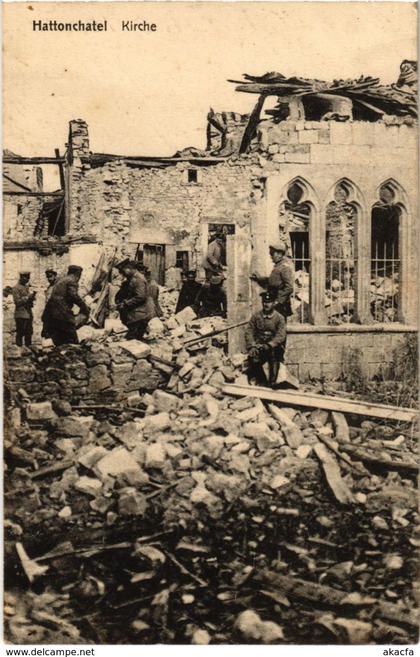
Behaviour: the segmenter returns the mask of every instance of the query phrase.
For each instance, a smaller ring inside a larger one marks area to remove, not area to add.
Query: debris
[[[362,415],[369,417],[378,417],[392,421],[413,422],[417,418],[418,412],[412,409],[358,401],[343,397],[337,398],[305,392],[272,390],[255,386],[248,386],[232,384],[227,384],[223,386],[223,392],[227,394],[256,397],[260,399],[265,399],[302,407],[308,407],[339,411],[343,413]]]
[[[37,577],[44,575],[48,571],[49,567],[47,566],[41,566],[37,563],[28,557],[23,545],[19,541],[15,545],[17,554],[18,554],[22,567],[30,583],[33,583]]]

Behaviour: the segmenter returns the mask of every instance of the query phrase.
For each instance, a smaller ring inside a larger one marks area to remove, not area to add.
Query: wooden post
[[[310,219],[309,234],[311,261],[310,286],[310,306],[311,322],[316,325],[323,325],[327,323],[325,308],[326,264],[326,223],[325,212],[326,208],[322,207],[320,210],[312,206]]]
[[[241,234],[241,229],[237,226],[236,228],[238,232],[234,235],[228,235],[226,241],[226,257],[227,261],[226,282],[226,288],[228,312],[227,313],[229,324],[235,324],[246,320],[250,317],[251,309],[251,289],[249,277],[250,273],[251,249],[249,236],[245,234]],[[244,331],[242,327],[233,329],[229,333],[229,356],[244,350]]]
[[[359,206],[357,206],[356,232],[356,250],[357,260],[356,279],[355,302],[355,317],[358,322],[362,324],[371,324],[373,320],[370,310],[371,250],[371,206],[369,203],[367,211]]]

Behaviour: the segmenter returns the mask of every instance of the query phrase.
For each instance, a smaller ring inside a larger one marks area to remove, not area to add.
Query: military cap
[[[19,276],[30,276],[31,274],[31,272],[29,271],[21,271],[20,273],[19,271]]]
[[[68,268],[68,274],[74,274],[72,273],[78,274],[82,272],[83,270],[83,268],[79,266],[75,265],[70,265]]]
[[[130,262],[128,258],[125,258],[125,259],[115,265],[115,268],[119,270],[119,271],[121,270]]]
[[[270,291],[265,291],[260,294],[262,301],[274,302],[276,300],[276,296],[274,292]]]
[[[219,275],[212,275],[210,279],[210,283],[216,285],[222,283],[224,279],[223,280],[223,276]]]
[[[57,272],[55,270],[51,269],[47,269],[46,271],[45,269],[45,274],[52,274],[57,275]]]
[[[287,246],[285,242],[281,240],[279,240],[279,241],[271,243],[269,246],[269,249],[276,251],[286,252],[287,250]]]

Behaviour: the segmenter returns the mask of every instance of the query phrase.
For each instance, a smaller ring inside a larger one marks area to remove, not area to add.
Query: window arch
[[[357,226],[360,215],[359,193],[354,184],[348,179],[342,179],[335,184],[329,195],[330,201],[326,207],[326,221],[325,225],[326,235],[325,243],[326,265],[326,272],[325,307],[328,323],[334,325],[355,322],[357,315],[356,303],[357,277]]]
[[[291,300],[293,316],[289,319],[291,323],[308,323],[310,319],[311,287],[311,228],[316,200],[314,191],[310,184],[302,178],[298,177],[289,182],[283,191],[279,209],[279,238],[287,242],[289,249],[289,254],[293,261],[295,272],[294,292]]]
[[[401,252],[402,219],[405,212],[405,196],[403,190],[397,182],[391,179],[386,181],[380,185],[377,191],[378,200],[374,203],[371,209],[371,269],[370,306],[372,317],[375,322],[386,323],[398,321],[401,313]]]

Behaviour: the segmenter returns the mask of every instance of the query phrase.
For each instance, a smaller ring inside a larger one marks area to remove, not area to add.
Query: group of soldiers
[[[274,268],[268,277],[260,276],[256,271],[250,278],[262,287],[262,309],[252,316],[245,330],[245,340],[248,354],[249,380],[258,384],[274,385],[277,381],[280,364],[283,360],[286,344],[286,318],[292,314],[290,301],[293,290],[294,275],[292,261],[286,256],[287,246],[283,241],[269,246]],[[65,275],[59,277],[56,272],[50,269],[45,272],[48,284],[45,291],[45,305],[42,315],[42,337],[51,339],[54,345],[78,344],[77,328],[89,320],[90,309],[80,295],[78,287],[82,272],[82,266],[70,265]],[[159,303],[159,285],[151,278],[151,272],[137,261],[126,259],[115,266],[124,279],[115,297],[115,307],[123,324],[127,327],[126,339],[142,339],[151,318],[163,315]],[[216,235],[215,244],[210,243],[204,266],[207,277],[203,285],[196,280],[196,271],[191,270],[183,274],[183,281],[176,308],[177,313],[190,305],[199,317],[212,316],[226,316],[227,308],[226,294],[224,288],[224,268],[221,257],[222,248]],[[16,342],[18,346],[31,345],[33,330],[33,308],[37,292],[30,290],[30,272],[24,271],[19,273],[19,281],[11,290],[15,306]],[[75,315],[73,310],[75,306],[79,308],[79,314]],[[268,367],[268,378],[263,367],[266,363]]]

